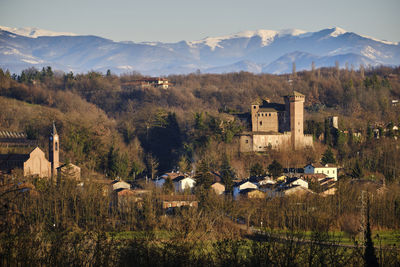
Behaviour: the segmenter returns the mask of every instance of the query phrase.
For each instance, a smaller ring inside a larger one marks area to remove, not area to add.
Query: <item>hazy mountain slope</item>
[[[400,65],[400,44],[382,41],[348,32],[339,28],[326,29],[316,32],[307,32],[299,30],[290,30],[276,31],[268,30],[248,31],[236,34],[218,37],[211,37],[198,41],[171,43],[165,43],[157,42],[153,43],[115,42],[111,40],[94,36],[75,36],[70,33],[67,37],[61,33],[48,32],[51,36],[43,36],[48,31],[37,29],[33,31],[0,27],[0,67],[18,73],[24,68],[33,67],[41,68],[48,65],[64,71],[85,72],[92,70],[105,72],[108,68],[117,73],[136,71],[151,75],[164,75],[176,73],[188,73],[198,70],[215,73],[234,72],[240,71],[277,73],[292,72],[292,61],[296,62],[297,70],[310,69],[313,60],[317,67],[332,66],[337,59],[342,67],[347,63],[357,68],[360,64],[379,65]]]

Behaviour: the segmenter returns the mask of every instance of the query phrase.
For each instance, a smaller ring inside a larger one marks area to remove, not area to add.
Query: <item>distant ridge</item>
[[[19,73],[24,69],[31,67],[41,68],[48,65],[66,72],[86,72],[91,70],[105,72],[109,69],[116,74],[135,71],[148,75],[161,75],[190,73],[199,70],[204,73],[220,73],[246,71],[256,73],[291,73],[293,62],[296,62],[297,71],[310,69],[312,62],[318,67],[325,67],[334,66],[337,61],[343,68],[346,64],[356,69],[361,65],[377,66],[381,65],[396,66],[400,65],[400,47],[398,43],[380,40],[350,32],[338,27],[329,28],[314,32],[307,32],[299,29],[246,31],[224,36],[206,38],[196,41],[183,41],[175,43],[149,42],[135,43],[130,41],[118,42],[95,36],[81,36],[71,33],[49,31],[36,28],[13,28],[0,26],[0,67],[15,73]]]

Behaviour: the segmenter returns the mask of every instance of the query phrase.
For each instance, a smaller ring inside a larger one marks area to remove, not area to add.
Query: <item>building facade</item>
[[[308,164],[308,165],[304,167],[304,173],[307,174],[324,174],[329,178],[333,178],[335,182],[336,180],[337,182],[337,167],[331,164],[327,164],[323,165],[319,163],[314,163],[312,164]]]
[[[285,104],[271,103],[265,99],[262,105],[253,104],[251,108],[251,125],[252,131],[243,133],[240,137],[240,152],[261,152],[266,151],[269,149],[280,149],[285,148],[300,149],[308,146],[313,147],[313,139],[311,135],[304,135],[304,106],[305,96],[295,91],[292,93],[284,97]]]

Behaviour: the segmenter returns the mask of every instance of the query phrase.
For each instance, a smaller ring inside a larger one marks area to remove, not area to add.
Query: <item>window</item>
[[[55,142],[55,151],[59,150],[58,149],[58,142]]]
[[[271,116],[271,113],[269,113],[269,116]]]
[[[260,126],[262,126],[262,121],[260,121]]]
[[[256,106],[253,106],[254,109],[256,109]]]
[[[249,140],[246,140],[245,144],[246,143],[247,144]]]

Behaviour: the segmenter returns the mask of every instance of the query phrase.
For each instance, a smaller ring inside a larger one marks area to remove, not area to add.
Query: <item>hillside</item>
[[[266,97],[276,102],[282,102],[281,97],[289,92],[291,86],[306,96],[305,131],[318,137],[324,131],[323,124],[326,117],[333,115],[339,116],[340,129],[352,132],[360,132],[364,137],[367,133],[367,125],[383,127],[391,122],[396,126],[399,122],[399,106],[392,106],[391,101],[400,98],[399,68],[380,68],[357,72],[330,68],[298,73],[293,77],[286,75],[255,75],[250,73],[173,75],[168,77],[173,86],[167,90],[156,88],[143,89],[125,85],[142,76],[138,75],[104,75],[94,72],[86,74],[54,74],[49,67],[40,71],[32,69],[25,71],[14,80],[9,73],[1,72],[0,95],[5,110],[0,116],[0,128],[22,131],[35,130],[43,146],[47,145],[47,132],[54,119],[65,141],[62,145],[66,157],[93,170],[102,173],[109,168],[108,157],[116,151],[125,176],[147,175],[150,171],[147,164],[152,157],[158,160],[158,171],[167,171],[182,165],[194,164],[205,155],[213,157],[215,171],[225,154],[229,155],[238,174],[246,177],[250,165],[260,161],[266,164],[275,158],[286,162],[288,153],[272,153],[266,157],[255,156],[245,161],[236,154],[237,145],[234,136],[249,127],[236,114],[247,113],[252,102]],[[334,146],[339,160],[351,168],[355,159],[352,151],[364,149],[358,145],[334,139],[330,145]],[[300,165],[305,164],[306,159],[318,159],[324,150],[324,144],[317,143],[314,151],[301,151],[291,155],[289,164]],[[375,149],[383,144],[376,143],[373,147],[365,146],[366,150]],[[292,86],[287,82],[292,78]]]

